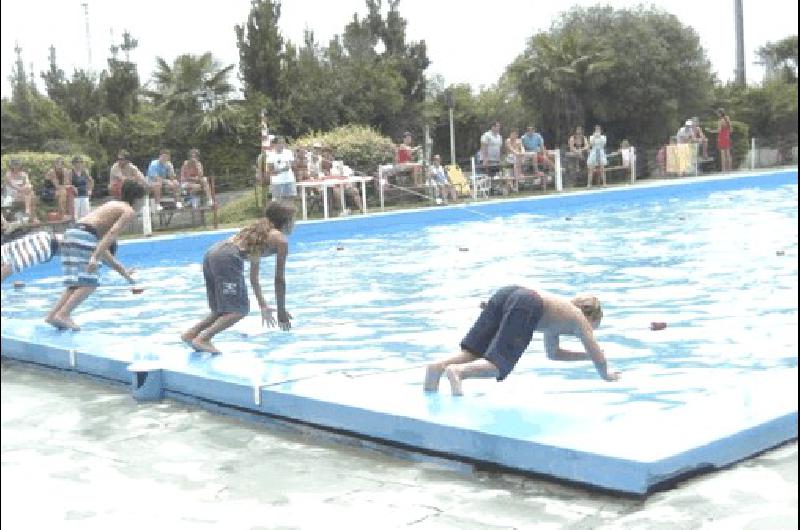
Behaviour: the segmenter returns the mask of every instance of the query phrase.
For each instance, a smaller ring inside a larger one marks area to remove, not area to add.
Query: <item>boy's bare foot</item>
[[[440,379],[444,370],[438,365],[431,364],[426,367],[425,379],[423,389],[426,392],[434,392],[438,391]]]
[[[203,339],[195,338],[191,340],[192,347],[197,351],[208,352],[216,355],[221,353],[211,342],[202,340]]]
[[[45,319],[46,323],[54,327],[60,331],[63,331],[67,329],[60,321],[58,321],[51,317],[49,317]]]
[[[463,396],[462,385],[462,379],[458,369],[452,366],[448,366],[445,370],[447,376],[451,386],[451,392],[453,396]]]
[[[188,345],[194,348],[193,339],[194,341],[195,336],[190,335],[188,332],[185,332],[180,335],[181,340]]]
[[[60,317],[57,315],[51,318],[51,324],[62,330],[67,329],[74,331],[79,331],[80,327],[69,317]]]

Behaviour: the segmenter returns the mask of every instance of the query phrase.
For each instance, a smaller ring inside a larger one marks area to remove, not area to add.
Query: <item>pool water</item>
[[[596,335],[612,365],[625,373],[636,369],[659,378],[724,369],[728,374],[797,367],[797,184],[770,187],[719,190],[693,197],[664,195],[631,202],[598,201],[598,207],[552,208],[531,201],[504,217],[462,209],[467,221],[416,226],[405,222],[349,233],[344,224],[338,240],[303,237],[303,225],[292,239],[287,269],[287,307],[294,317],[291,333],[262,328],[257,310],[214,340],[232,363],[268,362],[270,366],[309,367],[328,372],[364,373],[409,368],[455,352],[460,340],[479,313],[478,303],[504,284],[520,284],[570,297],[579,292],[591,292],[601,297],[605,317]],[[122,245],[119,257],[127,266],[135,266],[146,293],[131,295],[122,279],[109,269],[101,272],[102,287],[73,316],[85,333],[103,334],[134,358],[184,356],[189,352],[177,335],[208,313],[201,268],[202,254],[212,242],[228,235],[216,234],[173,251],[162,241],[155,252],[132,252],[137,244]],[[2,318],[39,323],[62,289],[55,263],[46,272],[27,279],[25,289],[13,290],[7,281],[2,290]],[[541,336],[536,336],[514,373],[535,369],[542,377],[575,378],[595,377],[591,363],[544,363]],[[272,304],[273,258],[262,264],[262,288]],[[681,402],[681,392],[665,392],[657,398],[664,407]],[[664,331],[650,331],[653,320],[668,323]],[[251,294],[251,308],[258,308]]]

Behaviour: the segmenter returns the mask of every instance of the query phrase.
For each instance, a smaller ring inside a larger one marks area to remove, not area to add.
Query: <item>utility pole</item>
[[[736,59],[735,82],[740,85],[746,85],[745,59],[743,21],[743,0],[734,0],[735,8],[735,19]]]
[[[454,132],[454,110],[455,100],[452,88],[445,91],[445,102],[449,109],[450,143],[451,165],[456,165],[455,143]]]
[[[90,31],[88,9],[88,3],[85,2],[80,5],[84,8],[85,26],[86,39],[87,53],[88,63],[87,67],[87,71],[92,71],[91,43],[90,45]]]

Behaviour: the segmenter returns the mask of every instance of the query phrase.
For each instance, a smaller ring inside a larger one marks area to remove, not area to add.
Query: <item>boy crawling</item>
[[[452,395],[462,396],[462,380],[469,378],[486,378],[493,377],[500,381],[504,380],[512,370],[529,344],[535,331],[543,332],[545,349],[549,359],[564,361],[592,360],[600,376],[607,381],[617,381],[620,372],[609,372],[607,362],[602,351],[593,336],[592,330],[598,326],[602,318],[602,311],[598,298],[591,296],[582,296],[569,300],[544,292],[513,285],[499,289],[483,307],[482,313],[460,344],[462,353],[427,366],[424,384],[424,391],[437,391],[441,374],[446,373],[451,386]],[[559,347],[559,335],[573,335],[581,340],[587,352],[573,352]]]

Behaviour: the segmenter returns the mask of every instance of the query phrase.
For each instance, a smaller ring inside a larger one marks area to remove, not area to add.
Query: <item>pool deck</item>
[[[154,400],[165,398],[226,409],[236,416],[264,415],[308,424],[433,455],[491,465],[640,496],[697,472],[722,467],[797,438],[798,371],[796,363],[784,369],[752,372],[745,370],[684,370],[686,374],[665,378],[657,368],[644,366],[624,373],[621,382],[605,383],[588,369],[569,379],[548,375],[548,360],[532,360],[501,385],[491,380],[467,381],[464,396],[452,397],[445,377],[437,394],[422,392],[423,365],[370,372],[348,372],[311,364],[299,365],[190,353],[180,344],[149,352],[149,347],[94,332],[57,332],[39,320],[3,319],[1,347],[2,356],[129,384],[135,399]],[[605,195],[621,190],[617,188],[595,192]]]

